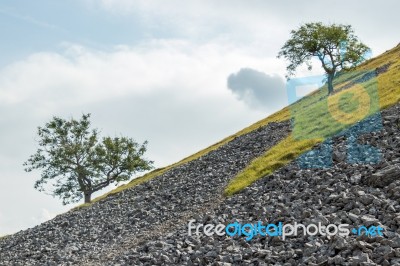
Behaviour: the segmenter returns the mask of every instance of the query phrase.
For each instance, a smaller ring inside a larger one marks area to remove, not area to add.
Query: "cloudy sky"
[[[61,205],[60,201],[33,189],[33,184],[40,173],[24,173],[22,164],[36,149],[35,136],[36,128],[55,116],[78,117],[83,113],[92,113],[93,125],[101,130],[103,135],[127,135],[139,141],[149,140],[147,156],[156,162],[156,166],[164,166],[183,158],[262,118],[286,105],[285,84],[285,61],[275,58],[279,50],[288,37],[290,30],[305,22],[316,21],[344,23],[353,25],[357,35],[372,48],[372,54],[377,55],[394,46],[400,41],[397,34],[400,22],[396,17],[400,6],[398,1],[304,1],[300,4],[296,1],[237,0],[203,1],[110,0],[72,0],[64,1],[42,0],[1,0],[0,5],[0,112],[0,236],[33,226],[73,207]],[[311,75],[304,68],[297,75]],[[320,74],[317,67],[312,74]]]

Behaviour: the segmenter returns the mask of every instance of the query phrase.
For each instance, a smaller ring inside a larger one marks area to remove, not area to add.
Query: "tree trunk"
[[[91,201],[91,193],[90,192],[86,192],[85,191],[84,196],[85,203],[90,203]]]
[[[333,82],[334,74],[328,74],[328,93],[329,95],[333,94],[334,90],[333,86]]]

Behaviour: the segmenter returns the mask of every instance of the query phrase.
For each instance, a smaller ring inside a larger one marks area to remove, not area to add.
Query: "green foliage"
[[[65,204],[79,201],[84,195],[86,204],[91,201],[91,194],[115,182],[127,181],[134,173],[152,169],[152,162],[142,158],[146,150],[147,141],[140,145],[130,138],[122,137],[105,137],[99,140],[97,129],[90,129],[90,114],[84,114],[79,121],[72,119],[68,121],[61,118],[55,117],[43,127],[38,127],[39,149],[24,163],[25,171],[29,172],[36,169],[42,170],[41,178],[35,182],[35,188],[41,191],[47,190],[47,185],[52,185],[52,195],[60,197]]]
[[[333,93],[333,79],[336,73],[341,70],[348,70],[358,65],[365,60],[364,55],[370,50],[366,45],[359,41],[351,26],[339,24],[324,25],[321,23],[307,23],[302,25],[296,30],[292,30],[290,39],[284,45],[278,55],[278,57],[283,57],[290,62],[287,68],[288,73],[287,76],[288,78],[293,75],[298,67],[305,63],[310,71],[312,68],[311,59],[316,56],[320,61],[324,70],[328,77],[328,83],[329,93]]]

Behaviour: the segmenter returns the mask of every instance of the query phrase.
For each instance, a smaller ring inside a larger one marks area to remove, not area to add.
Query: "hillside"
[[[72,210],[36,227],[11,235],[0,240],[0,265],[209,265],[352,265],[400,265],[400,97],[400,45],[393,49],[361,65],[356,72],[341,75],[334,86],[339,90],[333,97],[338,97],[348,91],[356,95],[360,84],[374,97],[379,98],[379,105],[369,109],[368,117],[352,124],[334,123],[329,119],[329,113],[323,106],[329,104],[325,87],[269,117],[174,165],[154,171],[98,199],[93,204]],[[255,237],[247,242],[244,237],[188,235],[188,222],[192,219],[204,224],[228,224],[235,221],[246,223],[261,221],[272,223],[346,223],[353,227],[378,225],[384,228],[384,236],[372,237],[352,235],[347,237],[335,236],[305,236],[289,237],[284,240],[279,237]],[[348,153],[350,139],[359,145],[367,144],[380,149],[380,161],[365,164],[354,160],[358,155],[371,156],[371,149],[363,150],[356,145],[353,153]],[[324,161],[327,149],[332,151],[333,159],[329,167],[307,168],[300,167],[318,161]],[[293,128],[293,122],[289,121],[294,113],[305,119],[300,122],[301,132],[311,138],[299,138]],[[373,80],[377,81],[376,93],[371,85]],[[375,130],[368,130],[370,126],[381,125]],[[355,106],[343,106],[351,110]]]

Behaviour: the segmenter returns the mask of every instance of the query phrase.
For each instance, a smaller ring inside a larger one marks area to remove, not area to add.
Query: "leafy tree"
[[[296,30],[292,30],[290,39],[284,45],[278,55],[278,58],[283,57],[291,63],[287,66],[288,78],[293,75],[297,67],[305,63],[310,71],[312,68],[311,59],[316,56],[320,61],[327,76],[329,94],[333,94],[333,80],[337,72],[341,70],[348,70],[359,64],[365,60],[365,54],[371,50],[356,37],[351,26],[339,24],[324,25],[321,23],[307,23],[302,25]]]
[[[63,204],[78,202],[83,196],[85,203],[90,203],[92,193],[98,191],[114,182],[127,181],[134,173],[152,169],[152,162],[142,158],[146,150],[147,141],[140,145],[130,138],[124,137],[104,137],[99,141],[97,129],[90,129],[90,114],[83,114],[79,121],[72,118],[68,121],[61,118],[55,117],[43,127],[38,127],[39,149],[24,163],[25,171],[29,172],[35,169],[42,169],[41,178],[35,182],[35,188],[42,192],[47,189],[46,183],[52,186],[52,196],[57,196],[63,200]]]

